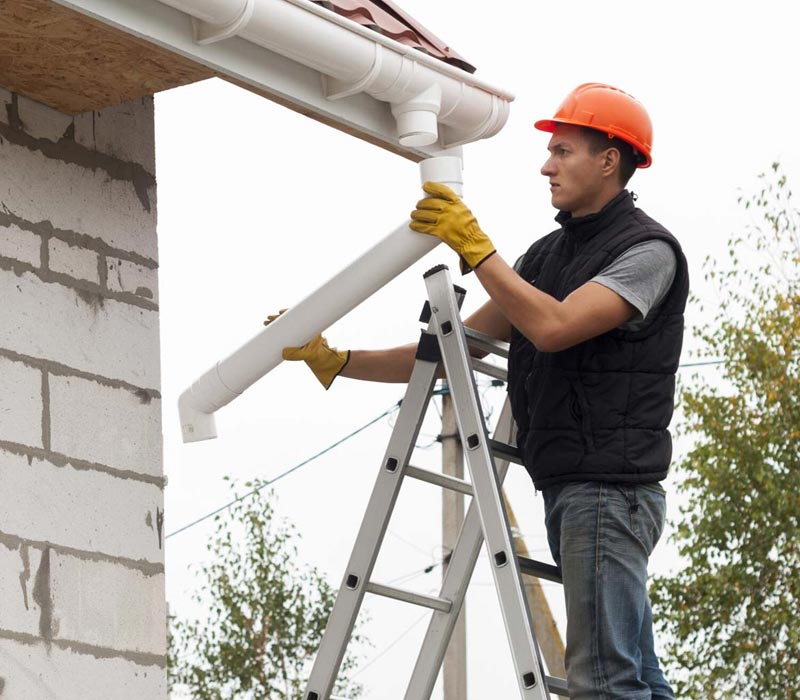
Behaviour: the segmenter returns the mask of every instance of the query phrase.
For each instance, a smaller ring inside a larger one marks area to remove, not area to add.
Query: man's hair
[[[611,136],[606,132],[586,127],[581,127],[589,144],[589,150],[593,155],[611,148],[617,149],[620,154],[619,174],[621,185],[625,187],[637,168],[637,164],[641,161],[642,157],[631,145],[619,138]]]

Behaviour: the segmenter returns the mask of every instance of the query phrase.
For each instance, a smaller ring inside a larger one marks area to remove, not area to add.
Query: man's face
[[[557,124],[548,145],[549,156],[541,169],[541,174],[549,179],[551,194],[551,203],[557,209],[570,212],[574,216],[582,216],[598,211],[607,203],[604,199],[607,182],[603,175],[604,152],[592,154],[581,127],[564,124]]]

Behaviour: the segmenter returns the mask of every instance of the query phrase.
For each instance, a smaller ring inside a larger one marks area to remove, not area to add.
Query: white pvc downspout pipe
[[[413,232],[406,221],[347,267],[290,309],[235,352],[207,371],[179,397],[179,411],[184,443],[217,437],[214,413],[282,362],[282,348],[292,346],[301,346],[326,329],[438,245],[439,239]],[[462,191],[462,162],[460,152],[455,155],[430,158],[420,163],[421,182],[435,181],[445,183],[460,195]]]
[[[196,42],[209,43],[237,36],[315,70],[321,74],[327,98],[332,100],[363,92],[390,104],[398,126],[398,140],[403,146],[420,147],[437,143],[445,149],[494,135],[505,125],[513,96],[453,66],[369,29],[307,0],[159,0],[192,16]]]

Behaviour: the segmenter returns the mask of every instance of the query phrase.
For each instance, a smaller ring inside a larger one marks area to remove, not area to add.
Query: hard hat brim
[[[556,121],[552,119],[543,119],[535,122],[534,127],[539,130],[551,133],[554,131],[555,127]]]

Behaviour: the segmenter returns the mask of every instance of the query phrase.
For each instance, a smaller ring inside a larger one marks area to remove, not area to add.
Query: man
[[[592,83],[579,86],[564,101],[553,119],[538,121],[535,128],[552,133],[542,174],[547,177],[560,228],[534,243],[513,269],[502,259],[465,204],[447,186],[425,183],[426,195],[412,214],[412,230],[439,237],[459,254],[462,272],[473,270],[491,299],[465,322],[469,327],[511,342],[508,389],[526,468],[544,497],[549,546],[563,577],[568,616],[566,666],[570,696],[579,700],[662,700],[675,698],[660,669],[653,647],[652,620],[646,585],[648,559],[664,528],[665,493],[659,482],[665,478],[671,457],[671,439],[667,428],[673,411],[674,381],[682,344],[683,314],[688,292],[688,267],[676,238],[635,206],[633,196],[625,188],[634,170],[651,165],[652,130],[647,112],[633,97],[608,85]],[[285,359],[304,359],[327,388],[337,375],[375,381],[407,382],[414,360],[415,345],[386,350],[338,352],[320,336],[302,348],[286,348]]]

